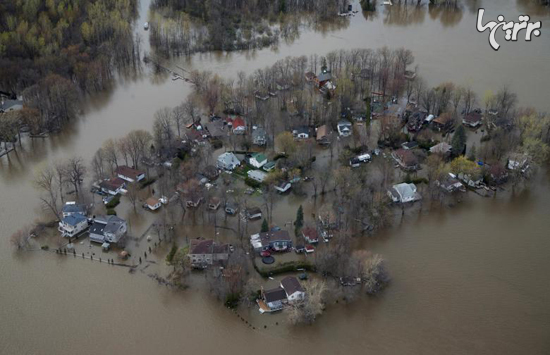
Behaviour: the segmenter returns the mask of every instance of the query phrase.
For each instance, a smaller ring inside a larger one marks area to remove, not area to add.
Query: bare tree
[[[79,157],[71,157],[67,163],[67,168],[66,166],[68,180],[73,186],[77,194],[79,194],[79,188],[83,181],[85,175],[87,171],[86,167],[83,163],[83,159]]]
[[[40,198],[42,205],[44,209],[50,211],[56,218],[58,220],[60,219],[59,204],[59,198],[57,194],[58,189],[56,185],[56,174],[54,170],[50,167],[45,167],[37,173],[34,180],[34,184],[37,188],[43,192],[43,194]]]
[[[310,324],[314,322],[317,316],[319,316],[323,312],[325,304],[324,295],[326,291],[326,283],[321,280],[315,279],[305,283],[306,295],[305,299],[291,305],[286,311],[287,312],[289,321],[293,324]]]

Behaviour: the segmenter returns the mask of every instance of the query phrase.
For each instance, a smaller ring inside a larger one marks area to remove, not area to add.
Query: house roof
[[[332,78],[331,74],[328,70],[327,72],[323,72],[318,75],[318,81],[321,82],[329,80],[333,79]]]
[[[87,218],[82,215],[77,213],[78,214],[71,215],[64,218],[63,218],[62,222],[68,225],[75,226],[80,223],[87,220]]]
[[[319,127],[318,126],[317,133],[317,140],[322,139],[326,137],[328,133],[328,129],[327,125],[323,125]]]
[[[105,233],[115,233],[119,228],[121,224],[125,223],[125,220],[113,215],[107,216],[98,216],[94,219],[94,223],[90,229],[90,233],[102,235]]]
[[[121,187],[125,184],[125,181],[120,178],[116,177],[108,180],[105,180],[100,183],[100,187],[105,188],[112,191],[116,190]]]
[[[239,116],[233,120],[233,129],[236,129],[238,127],[245,127],[246,124],[245,123],[244,119]]]
[[[445,154],[449,152],[452,148],[453,147],[449,144],[445,142],[442,142],[438,144],[433,146],[430,148],[430,152],[433,153]]]
[[[251,170],[247,173],[250,178],[254,178],[263,181],[267,176],[268,175],[264,172],[260,170]]]
[[[236,163],[240,163],[240,161],[236,156],[235,154],[228,152],[226,152],[218,156],[217,160],[226,164]]]
[[[253,139],[261,138],[265,138],[266,136],[266,132],[263,128],[259,127],[252,131],[252,135]]]
[[[121,175],[135,180],[140,175],[144,174],[144,172],[127,166],[120,166],[115,169],[115,173],[118,175]]]
[[[279,241],[291,241],[289,233],[285,230],[281,230],[277,231],[264,232],[251,236],[251,241],[255,248],[264,247],[269,246],[270,242]]]
[[[415,197],[416,195],[416,187],[414,184],[402,183],[401,184],[397,184],[392,187],[392,194],[394,194],[394,196],[398,197],[402,200],[410,199]],[[398,194],[396,196],[394,192]]]
[[[85,214],[86,210],[86,206],[82,205],[83,204],[68,203],[63,206],[62,211],[64,213],[78,213]]]
[[[306,227],[302,229],[302,231],[303,235],[310,240],[318,240],[318,236],[319,237],[317,229],[312,227]]]
[[[300,284],[297,278],[292,276],[286,276],[281,282],[282,287],[285,291],[287,295],[288,296],[289,296],[297,292],[304,292],[304,290]]]
[[[147,199],[146,202],[147,205],[152,207],[153,206],[154,206],[160,202],[159,199],[152,197],[151,197]]]
[[[481,114],[474,111],[473,111],[471,112],[470,112],[463,117],[463,121],[469,124],[474,124],[478,123],[482,121],[482,116]]]
[[[264,291],[264,298],[267,303],[275,302],[277,301],[281,301],[287,298],[286,293],[284,289],[280,287]]]
[[[217,121],[211,122],[205,124],[206,129],[209,133],[211,137],[220,137],[225,135],[226,134],[224,128],[224,123],[221,119]]]
[[[212,240],[208,240],[193,239],[191,242],[190,250],[189,254],[223,254],[229,252],[229,246],[226,244],[217,244]]]
[[[267,158],[264,154],[260,153],[257,153],[253,154],[251,158],[255,159],[257,162],[261,162],[267,160]]]
[[[409,150],[401,149],[397,149],[399,150],[395,151],[395,155],[399,158],[404,165],[409,166],[413,166],[417,164],[418,160],[414,154],[414,153]]]
[[[21,100],[11,100],[7,99],[9,100],[4,100],[0,101],[0,111],[14,111],[19,110],[23,108],[23,101]]]

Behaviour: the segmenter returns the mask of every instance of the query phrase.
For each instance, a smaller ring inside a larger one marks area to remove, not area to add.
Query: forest
[[[268,1],[264,0],[231,1],[211,0],[206,1],[192,0],[181,1],[169,0],[154,0],[151,5],[151,23],[150,42],[159,54],[166,56],[188,54],[213,50],[223,50],[227,51],[260,48],[276,44],[280,38],[290,38],[296,35],[300,27],[306,24],[317,27],[320,23],[338,27],[347,25],[347,19],[337,17],[337,13],[347,11],[348,0],[327,1],[317,0],[313,1],[289,0]]]
[[[27,123],[34,132],[58,130],[78,112],[78,100],[84,94],[101,91],[109,86],[114,75],[113,69],[118,67],[137,66],[139,62],[139,42],[133,39],[132,25],[137,15],[137,0],[82,0],[28,0],[0,1],[0,91],[12,96],[23,95],[26,108],[22,113],[21,121]]]

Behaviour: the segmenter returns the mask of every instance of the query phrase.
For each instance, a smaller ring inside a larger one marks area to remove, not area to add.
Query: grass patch
[[[108,208],[107,211],[107,215],[114,215],[116,216],[117,214],[115,209],[113,208]]]

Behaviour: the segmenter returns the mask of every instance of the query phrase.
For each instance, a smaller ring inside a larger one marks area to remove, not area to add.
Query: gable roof
[[[244,119],[239,116],[233,120],[233,129],[236,129],[238,127],[245,127],[246,124],[245,123]]]
[[[281,285],[284,290],[285,291],[287,296],[289,296],[297,292],[304,292],[304,290],[296,277],[291,276],[287,276],[281,281]]]
[[[229,249],[227,244],[220,244],[222,245],[216,243],[212,240],[204,240],[193,239],[191,242],[190,250],[189,254],[219,254],[228,253]]]
[[[469,124],[476,124],[482,121],[482,116],[481,114],[474,111],[470,112],[463,117],[463,121]]]
[[[254,153],[251,158],[255,159],[258,162],[266,161],[267,159],[267,158],[264,154],[260,153]]]
[[[78,213],[85,214],[86,212],[86,206],[85,206],[81,204],[71,203],[67,203],[63,206],[62,211],[64,213]]]
[[[414,154],[414,153],[409,150],[401,149],[397,149],[399,150],[395,151],[395,155],[399,158],[404,165],[409,166],[413,166],[417,164],[418,164],[418,160]]]
[[[136,180],[138,176],[144,174],[144,172],[132,168],[127,166],[120,166],[115,169],[115,174],[120,175]]]
[[[264,291],[264,298],[267,303],[275,302],[277,301],[281,301],[287,298],[286,293],[284,289],[280,287]]]
[[[77,213],[78,214],[71,215],[66,217],[62,219],[63,223],[67,224],[68,225],[75,226],[80,223],[87,220],[87,218],[82,215]]]

